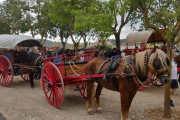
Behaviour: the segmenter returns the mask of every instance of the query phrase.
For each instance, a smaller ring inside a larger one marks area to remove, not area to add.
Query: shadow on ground
[[[0,120],[6,120],[2,115],[0,112]]]

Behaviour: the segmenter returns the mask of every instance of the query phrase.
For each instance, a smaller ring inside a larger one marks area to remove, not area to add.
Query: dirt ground
[[[101,106],[103,110],[101,114],[88,115],[86,109],[86,99],[84,99],[78,91],[73,91],[74,87],[69,87],[65,88],[65,94],[64,101],[62,105],[59,109],[52,107],[48,102],[44,94],[39,85],[39,80],[34,80],[35,84],[35,88],[31,89],[29,82],[25,82],[19,77],[15,77],[13,83],[8,87],[4,87],[0,86],[0,92],[1,90],[0,99],[0,120],[4,120],[4,118],[7,120],[120,120],[121,116],[120,103],[120,96],[118,92],[108,91],[110,90],[103,89],[101,97]],[[130,120],[168,120],[163,118],[164,94],[164,87],[152,86],[142,91],[139,91],[136,95],[132,103],[130,110]],[[180,120],[180,89],[179,88],[172,97],[173,102],[174,100],[175,107],[171,107],[172,115],[171,120]]]

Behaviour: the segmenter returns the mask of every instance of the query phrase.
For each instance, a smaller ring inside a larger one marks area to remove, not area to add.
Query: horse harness
[[[136,72],[137,74],[136,67],[135,69],[136,63],[135,54],[131,55],[129,55],[126,60],[127,63],[125,68],[124,69],[124,73],[122,72],[110,73],[115,70],[116,70],[119,65],[122,61],[122,60],[120,57],[118,60],[112,59],[106,59],[100,66],[97,73],[98,74],[100,73],[104,65],[109,62],[109,63],[106,68],[104,75],[103,80],[107,81],[107,74],[110,79],[111,84],[113,85],[115,89],[119,92],[119,88],[115,80],[112,80],[113,76],[114,77],[120,76],[125,77],[129,80],[133,82],[138,86],[143,86],[145,85],[141,83],[141,82],[137,76]],[[149,65],[158,73],[156,74],[161,75],[159,74],[165,71],[167,71],[167,68],[165,68],[158,70],[161,65],[161,63],[159,59],[158,58],[155,58],[154,62],[153,60],[153,66]],[[144,63],[146,67],[146,79],[148,76],[148,71],[147,66],[148,68],[148,62],[150,57],[152,53],[152,49],[149,54],[149,56],[147,51],[144,57],[144,61],[145,61]]]

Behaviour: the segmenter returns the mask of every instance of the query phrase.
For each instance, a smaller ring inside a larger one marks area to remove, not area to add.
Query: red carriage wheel
[[[142,90],[146,89],[147,85],[148,87],[151,81],[151,73],[149,73],[147,82],[144,86],[140,86],[138,90],[138,91],[142,91]]]
[[[60,72],[56,66],[52,63],[51,64],[50,62],[46,64],[43,69],[42,74],[42,84],[43,90],[47,99],[51,105],[57,108],[60,107],[64,99],[64,83]]]
[[[13,79],[13,74],[14,76],[13,71],[12,65],[8,58],[4,56],[0,56],[0,85],[6,87],[8,86],[12,83]]]
[[[23,74],[22,73],[21,78],[26,81],[30,81],[29,74]]]
[[[85,83],[83,84],[78,86],[80,92],[82,96],[86,99],[87,99],[87,83]],[[95,85],[94,86],[96,91],[97,86]]]

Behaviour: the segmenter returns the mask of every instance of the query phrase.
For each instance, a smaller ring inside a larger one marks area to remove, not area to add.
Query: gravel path
[[[1,90],[0,99],[0,112],[4,117],[3,119],[0,113],[0,120],[4,120],[4,118],[7,120],[65,120],[120,120],[121,116],[120,103],[120,99],[119,101],[120,96],[118,92],[108,91],[110,90],[103,89],[101,97],[101,105],[103,109],[102,114],[87,115],[86,106],[86,100],[82,97],[78,91],[73,91],[74,87],[65,87],[65,97],[64,101],[62,105],[59,109],[52,107],[47,101],[43,92],[39,86],[39,80],[34,80],[36,87],[33,89],[30,88],[30,83],[24,81],[19,77],[15,77],[13,83],[8,87],[4,87],[0,86],[0,92]],[[163,120],[163,111],[164,87],[158,87],[152,86],[149,88],[147,88],[141,92],[137,93],[132,103],[130,110],[130,116],[131,120]],[[176,106],[173,108],[171,108],[172,112],[172,120],[180,120],[180,89],[178,89],[175,94],[172,98]]]

